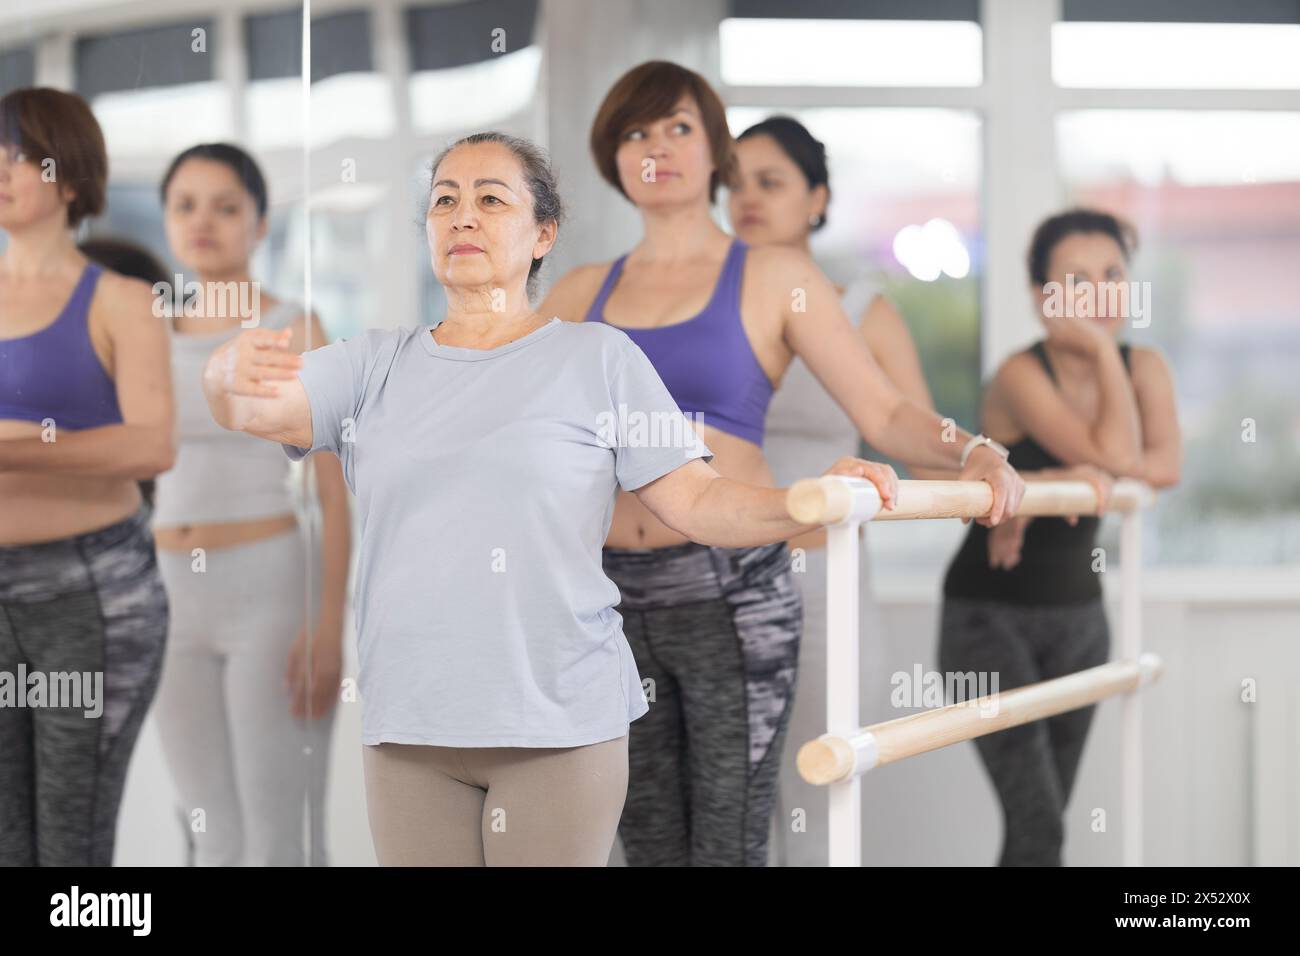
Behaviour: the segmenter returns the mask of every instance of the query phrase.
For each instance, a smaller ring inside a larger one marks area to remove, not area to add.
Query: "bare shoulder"
[[[613,262],[581,264],[570,269],[551,286],[539,310],[547,312],[569,322],[580,322],[584,320],[586,310],[594,299]]]
[[[573,267],[561,278],[560,283],[567,283],[580,284],[584,282],[592,282],[602,279],[613,265],[613,260],[604,262],[588,263]]]
[[[1131,367],[1135,375],[1168,375],[1169,369],[1167,360],[1160,350],[1145,346],[1129,346]]]
[[[1028,351],[1021,350],[1013,353],[1002,361],[994,375],[994,381],[1019,378],[1037,371],[1041,371],[1040,365]]]
[[[125,329],[131,327],[141,318],[164,318],[164,297],[155,295],[151,286],[143,280],[124,276],[104,269],[98,280],[92,308],[100,313],[109,329]]]
[[[810,256],[800,250],[783,246],[770,245],[750,247],[747,253],[746,274],[758,277],[762,280],[785,285],[813,274],[821,275],[820,271]]]
[[[861,315],[861,327],[866,335],[879,334],[885,337],[895,337],[901,334],[911,339],[907,324],[898,308],[891,299],[879,292],[872,296],[863,309]]]
[[[1020,350],[1013,353],[1002,361],[990,381],[988,392],[990,396],[999,397],[1021,390],[1038,386],[1049,380],[1039,361],[1027,350]]]

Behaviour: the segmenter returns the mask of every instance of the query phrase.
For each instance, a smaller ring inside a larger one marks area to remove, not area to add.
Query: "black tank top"
[[[1100,519],[1095,516],[1081,516],[1073,528],[1063,518],[1035,517],[1026,528],[1019,563],[1010,570],[990,568],[987,549],[988,529],[972,521],[962,545],[948,567],[943,588],[944,597],[996,601],[1026,605],[1055,605],[1085,602],[1102,596],[1100,575],[1092,570],[1094,548]],[[1063,464],[1028,435],[1009,447],[1009,463],[1020,472],[1059,467]],[[1054,383],[1056,378],[1041,340],[1027,350],[1036,356]],[[1118,346],[1126,369],[1131,373],[1129,345]]]

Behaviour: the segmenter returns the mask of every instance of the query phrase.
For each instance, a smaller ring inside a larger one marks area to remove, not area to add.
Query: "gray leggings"
[[[627,789],[627,735],[607,741],[569,748],[466,748],[388,743],[362,746],[368,816],[378,861],[383,866],[605,866],[608,862]]]
[[[193,864],[200,866],[327,865],[324,804],[330,737],[335,711],[306,721],[290,714],[290,694],[284,685],[289,653],[309,611],[315,623],[321,562],[312,559],[313,588],[307,592],[307,540],[301,528],[249,543],[207,551],[201,574],[189,553],[159,552],[159,562],[172,607],[170,636],[155,714],[165,755],[178,791],[181,817]]]
[[[1070,605],[1034,606],[945,598],[942,611],[939,664],[944,674],[955,672],[998,673],[999,692],[1104,664],[1109,656],[1109,630],[1101,599]],[[977,749],[1002,804],[1005,826],[1000,866],[1061,866],[1064,840],[1064,816],[1095,707],[1090,706],[974,739]]]
[[[112,863],[117,815],[131,752],[158,682],[167,631],[168,601],[157,568],[146,508],[111,526],[58,541],[0,548],[0,669],[29,703],[33,674],[41,674],[52,687],[54,675],[88,675],[92,696],[95,680],[102,680],[101,712],[63,697],[44,706],[0,706],[0,865],[19,866],[108,866]],[[17,685],[20,672],[28,679]]]
[[[619,831],[629,866],[766,866],[781,757],[793,701],[802,622],[801,595],[792,573],[789,546],[780,544],[740,549],[711,548],[692,543],[657,549],[604,549],[604,569],[621,590],[620,616],[642,680],[649,683],[650,710],[630,728],[628,797]]]

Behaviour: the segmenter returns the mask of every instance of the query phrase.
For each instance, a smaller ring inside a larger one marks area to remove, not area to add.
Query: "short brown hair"
[[[733,143],[722,101],[704,78],[694,71],[668,61],[649,61],[630,70],[616,81],[599,107],[591,129],[590,145],[597,167],[603,178],[627,198],[618,175],[616,156],[623,134],[633,125],[667,116],[684,93],[691,95],[700,107],[702,122],[710,143],[715,169],[710,178],[709,202],[714,201],[719,183],[730,186],[734,182],[735,162]]]
[[[106,198],[108,163],[103,133],[87,102],[77,94],[45,87],[30,87],[13,90],[0,99],[0,145],[17,147],[38,165],[45,159],[54,159],[56,182],[71,187],[76,196],[67,204],[67,225],[74,228],[85,218],[97,216],[103,212]]]

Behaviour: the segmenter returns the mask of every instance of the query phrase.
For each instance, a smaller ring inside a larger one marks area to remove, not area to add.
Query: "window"
[[[540,47],[530,46],[494,59],[461,66],[412,73],[409,81],[413,131],[419,134],[437,134],[461,128],[487,127],[524,110],[532,103],[538,84],[542,57]]]
[[[982,83],[982,35],[979,23],[954,21],[795,19],[731,19],[722,21],[720,29],[721,74],[724,82],[733,85],[972,87]]]
[[[0,50],[0,97],[11,90],[33,85],[35,76],[35,58],[32,48],[13,48]]]
[[[1051,37],[1053,81],[1061,87],[1152,89],[1300,89],[1300,24],[1216,23],[1061,23],[1053,24]]]
[[[302,149],[304,142],[304,102],[302,78],[302,9],[296,8],[288,11],[247,16],[244,21],[244,32],[248,78],[244,94],[246,135],[249,146],[257,150]]]
[[[211,19],[169,25],[80,37],[75,42],[76,90],[90,102],[103,130],[110,156],[151,158],[162,152],[175,152],[197,142],[231,138],[235,130],[224,87],[214,79],[213,60],[220,38]]]
[[[382,139],[392,136],[397,126],[391,86],[387,78],[374,68],[369,12],[364,10],[337,14],[313,19],[311,26],[311,100],[308,118],[310,147],[315,148],[350,137]]]
[[[412,130],[417,134],[441,134],[463,129],[484,129],[529,108],[538,87],[542,56],[540,47],[535,44],[537,0],[483,0],[473,4],[457,4],[409,9],[406,14],[406,36],[411,73],[409,81]]]
[[[1236,0],[1232,3],[1199,0],[1062,0],[1062,20],[1051,27],[1052,76],[1057,86],[1098,89],[1300,89],[1300,8],[1290,0]]]
[[[976,87],[982,84],[983,41],[978,0],[802,0],[797,5],[784,0],[729,0],[728,17],[721,22],[719,37],[722,80],[731,86]]]

